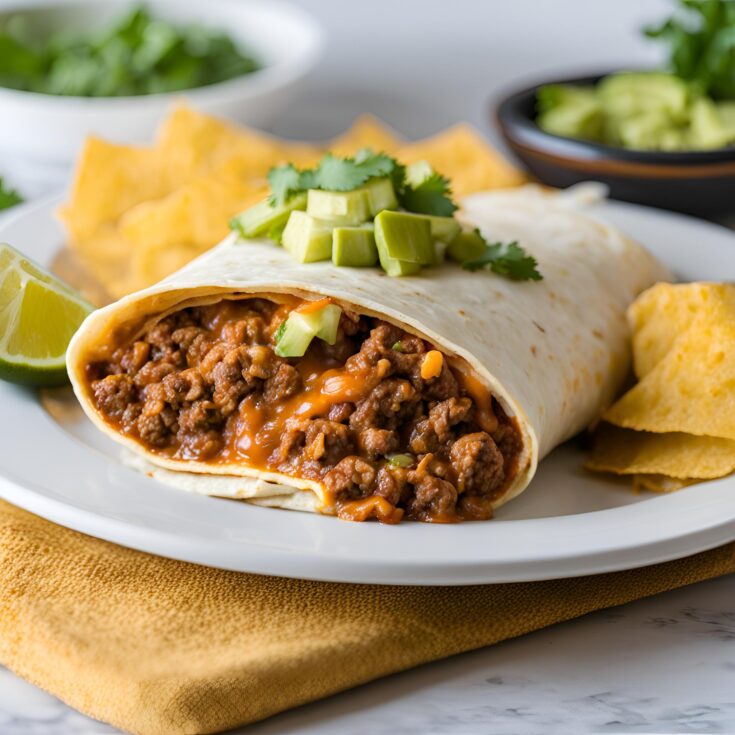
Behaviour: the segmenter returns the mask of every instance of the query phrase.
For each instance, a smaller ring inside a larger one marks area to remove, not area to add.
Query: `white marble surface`
[[[735,733],[735,576],[729,576],[594,614],[485,649],[395,675],[237,731],[242,735],[572,735],[579,733],[639,733],[662,735],[668,733]],[[5,735],[100,735],[117,731],[81,715],[0,668],[0,734]]]
[[[480,651],[423,667],[281,715],[240,731],[245,735],[426,735],[445,733],[472,735],[610,733],[735,733],[735,575],[599,613]],[[297,0],[322,20],[329,35],[324,59],[302,93],[300,102],[274,129],[281,135],[321,138],[338,133],[360,112],[374,112],[410,137],[428,134],[458,120],[469,120],[494,137],[487,112],[488,100],[519,79],[565,71],[644,65],[656,59],[656,52],[642,43],[635,30],[670,7],[664,0],[513,0],[374,0],[361,4],[335,0]],[[99,735],[116,731],[81,715],[0,668],[0,735]]]

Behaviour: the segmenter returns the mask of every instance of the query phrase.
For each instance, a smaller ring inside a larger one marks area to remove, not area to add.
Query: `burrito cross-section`
[[[90,315],[69,347],[68,364],[74,387],[87,414],[103,431],[135,453],[158,479],[202,492],[283,507],[299,507],[354,520],[447,522],[490,519],[495,509],[527,487],[542,456],[590,423],[613,398],[628,367],[626,308],[639,291],[668,274],[643,249],[613,229],[580,213],[566,200],[532,190],[476,196],[466,202],[466,216],[491,240],[518,240],[537,258],[545,280],[535,283],[515,283],[484,272],[472,273],[455,266],[428,269],[416,277],[390,278],[377,269],[296,263],[270,242],[232,237],[166,280]]]

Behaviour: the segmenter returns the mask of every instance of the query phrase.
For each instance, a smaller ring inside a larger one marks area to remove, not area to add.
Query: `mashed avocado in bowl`
[[[665,41],[669,47],[669,71],[623,72],[608,75],[592,85],[548,84],[539,88],[536,95],[537,123],[540,128],[551,134],[631,149],[659,151],[691,151],[715,149],[735,145],[735,3],[731,0],[701,0],[694,2],[682,0],[683,10],[658,27],[645,30],[647,36]]]

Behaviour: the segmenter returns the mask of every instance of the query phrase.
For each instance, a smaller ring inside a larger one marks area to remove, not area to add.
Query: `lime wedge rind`
[[[0,244],[0,343],[0,378],[12,382],[35,386],[52,386],[64,384],[68,381],[65,362],[65,352],[72,335],[94,307],[70,288],[10,246]]]

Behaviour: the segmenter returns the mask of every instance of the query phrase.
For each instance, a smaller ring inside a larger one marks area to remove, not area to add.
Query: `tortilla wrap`
[[[517,474],[493,504],[495,508],[523,492],[533,477],[539,460],[562,442],[586,427],[612,402],[629,367],[629,333],[625,310],[640,291],[670,274],[639,245],[610,226],[582,213],[578,202],[568,196],[544,192],[534,186],[474,195],[463,201],[462,219],[479,227],[488,242],[516,240],[537,259],[543,281],[514,282],[486,271],[469,272],[450,262],[412,277],[390,278],[377,268],[336,268],[329,262],[301,265],[269,240],[241,240],[234,235],[163,281],[90,314],[71,342],[67,355],[69,375],[82,408],[100,430],[135,453],[151,475],[167,483],[213,495],[261,500],[267,504],[331,512],[324,504],[304,502],[304,491],[311,491],[318,502],[325,494],[319,482],[250,467],[241,462],[211,463],[162,457],[117,431],[95,408],[84,371],[104,345],[126,343],[161,318],[186,306],[213,303],[225,297],[291,295],[310,300],[330,296],[334,302],[359,313],[381,318],[429,341],[446,355],[466,363],[518,425],[522,442]]]

